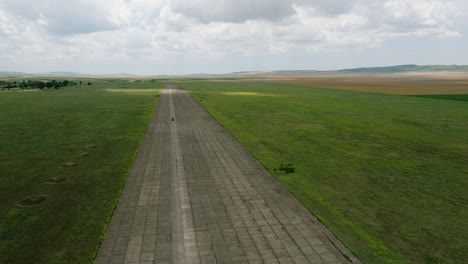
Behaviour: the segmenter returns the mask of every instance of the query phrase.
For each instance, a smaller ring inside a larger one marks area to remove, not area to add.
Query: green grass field
[[[0,263],[92,263],[117,199],[126,179],[138,146],[142,139],[155,106],[160,85],[156,82],[129,82],[125,80],[102,80],[91,80],[93,85],[74,86],[56,90],[36,91],[0,91]]]
[[[247,82],[184,82],[183,86],[221,123],[282,183],[325,224],[365,263],[460,263],[468,259],[468,191],[468,114],[466,102],[425,98],[299,87],[290,85]],[[281,165],[291,163],[296,168],[296,173],[286,174],[278,169]]]
[[[468,94],[459,94],[457,95],[417,95],[417,97],[421,97],[437,99],[451,100],[464,101],[468,101]]]

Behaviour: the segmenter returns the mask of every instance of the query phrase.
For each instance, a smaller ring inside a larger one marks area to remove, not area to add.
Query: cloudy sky
[[[249,70],[334,69],[367,66],[378,66],[402,64],[468,64],[468,1],[464,0],[65,0],[0,0],[0,71],[46,72],[53,71],[71,71],[94,74],[119,73],[125,72],[145,75],[156,74],[221,73]]]

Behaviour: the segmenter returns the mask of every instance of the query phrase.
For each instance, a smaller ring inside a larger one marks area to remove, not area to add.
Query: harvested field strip
[[[387,75],[332,75],[309,77],[272,78],[264,81],[269,82],[286,84],[316,88],[321,88],[367,92],[388,94],[409,95],[438,95],[443,94],[447,95],[468,94],[468,74],[446,78],[443,76],[423,77],[416,75],[391,74]]]

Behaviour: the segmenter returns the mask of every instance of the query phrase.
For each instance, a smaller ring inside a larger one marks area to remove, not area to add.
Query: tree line
[[[61,81],[51,80],[53,81],[44,81],[33,80],[11,81],[1,81],[0,79],[0,85],[2,90],[15,88],[24,89],[53,89],[51,88],[58,89],[64,87],[78,85],[83,85],[82,81],[77,82],[65,80]],[[91,85],[91,82],[88,82],[87,85]]]

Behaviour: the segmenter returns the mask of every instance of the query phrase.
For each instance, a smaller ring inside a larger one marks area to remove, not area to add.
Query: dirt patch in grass
[[[66,177],[62,176],[63,177],[54,177],[50,178],[45,182],[49,184],[54,184],[62,182],[66,180]]]
[[[46,196],[44,195],[32,195],[34,196],[29,196],[25,198],[19,202],[18,201],[18,206],[25,207],[33,206],[37,204],[41,203],[46,200]]]
[[[91,148],[95,148],[99,145],[95,144],[89,144],[85,145],[85,148],[90,149]]]
[[[68,168],[72,167],[76,167],[78,164],[74,162],[66,162],[68,163],[64,163],[63,166],[63,167]]]
[[[79,157],[85,157],[89,156],[90,153],[88,152],[81,152],[83,153],[79,153]]]

